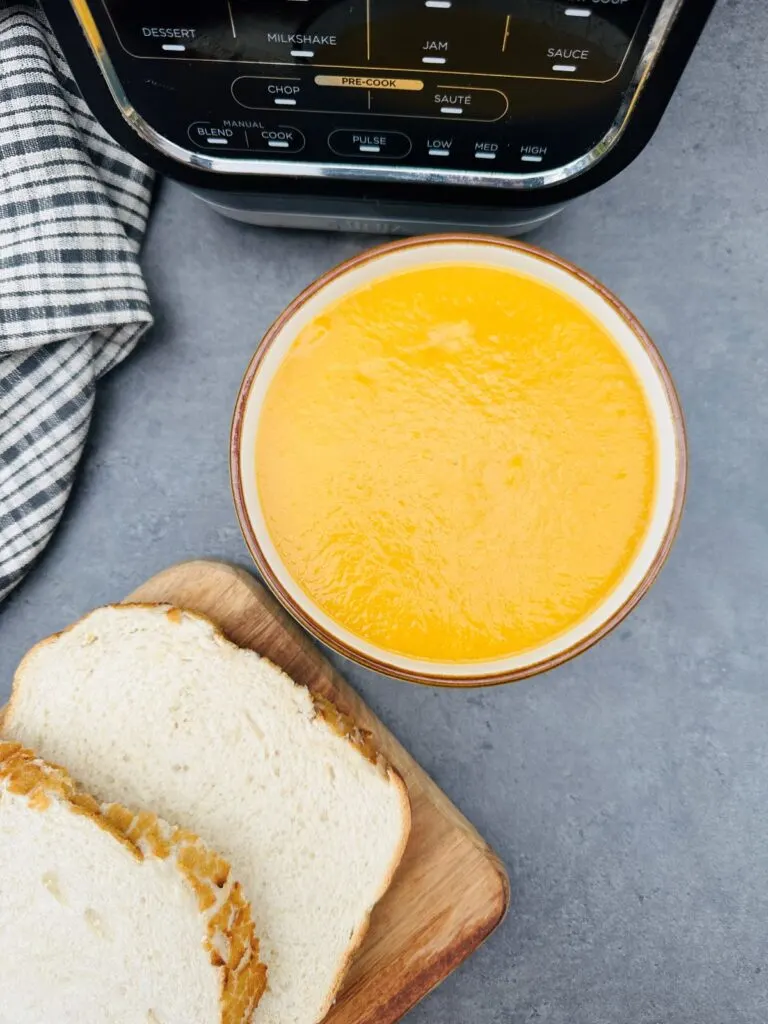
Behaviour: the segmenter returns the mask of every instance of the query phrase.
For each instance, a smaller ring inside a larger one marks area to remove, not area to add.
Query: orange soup
[[[656,470],[656,429],[640,382],[623,352],[599,323],[570,297],[517,272],[468,264],[430,265],[381,278],[330,305],[299,334],[270,382],[259,421],[255,472],[267,528],[287,570],[310,598],[340,626],[385,651],[419,659],[453,663],[489,660],[526,652],[560,636],[596,610],[624,576],[637,554],[652,515]]]

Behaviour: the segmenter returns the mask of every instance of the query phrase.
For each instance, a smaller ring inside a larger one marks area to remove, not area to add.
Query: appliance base
[[[289,197],[261,196],[244,193],[226,193],[193,189],[195,195],[218,213],[231,219],[260,226],[391,235],[412,235],[456,231],[472,231],[508,236],[517,236],[533,230],[548,221],[563,209],[563,204],[535,209],[520,209],[464,208],[423,203],[410,205],[362,199],[329,200],[321,197]]]

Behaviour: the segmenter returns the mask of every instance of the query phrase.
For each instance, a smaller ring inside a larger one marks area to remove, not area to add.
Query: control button
[[[510,74],[535,77],[568,78],[599,82],[609,81],[619,72],[632,38],[622,28],[585,6],[572,8],[579,16],[565,16],[566,7],[550,8],[548,16],[526,21],[512,21],[508,36],[502,43],[502,55],[506,69]]]
[[[365,0],[315,0],[300,2],[288,0],[229,0],[233,21],[243,46],[243,58],[254,61],[330,65],[364,65],[369,57],[369,37]]]
[[[508,108],[508,101],[504,93],[494,89],[480,89],[438,85],[432,87],[425,96],[425,101],[431,108],[431,116],[441,116],[466,120],[494,121],[504,117]]]
[[[262,76],[241,76],[232,83],[231,90],[234,99],[242,106],[255,109],[266,109],[285,106],[305,108],[304,98],[307,90],[301,79],[297,78]]]
[[[381,131],[342,129],[335,129],[328,137],[329,148],[337,155],[346,157],[355,156],[364,156],[380,158],[401,159],[410,153],[412,146],[411,141],[407,135],[398,131]]]
[[[330,112],[365,113],[369,110],[368,98],[369,92],[367,88],[318,88],[317,79],[324,79],[339,79],[343,76],[316,76],[314,81],[306,78],[266,76],[248,76],[239,76],[232,84],[231,91],[234,99],[242,106],[251,109],[265,110],[287,108],[307,111]]]
[[[428,137],[426,143],[428,156],[434,159],[444,159],[451,156],[454,148],[454,138],[443,135],[441,136]]]
[[[426,82],[424,88],[418,95],[392,92],[373,93],[371,99],[371,111],[380,114],[473,121],[496,121],[504,117],[508,109],[507,96],[499,90],[487,88],[469,88],[462,85],[440,83],[439,78],[437,83]]]
[[[646,0],[622,0],[618,3],[612,0],[566,0],[554,0],[553,13],[562,22],[566,19],[583,19],[584,25],[588,19],[607,21],[623,31],[628,38],[634,33],[647,4]]]
[[[219,149],[248,149],[246,131],[239,122],[230,122],[225,120],[216,122],[206,121],[193,122],[189,127],[187,133],[191,141],[202,148],[214,150]]]
[[[431,3],[411,0],[374,0],[371,6],[374,14],[370,34],[371,47],[370,60],[373,66],[430,71],[438,71],[442,68],[468,70],[465,65],[475,63],[475,70],[485,70],[481,55],[488,45],[476,41],[485,37],[482,11],[479,26],[475,21],[475,12],[469,9],[471,5],[453,0],[435,0]],[[473,60],[476,55],[482,60],[479,66]]]
[[[527,143],[520,145],[518,152],[520,162],[526,164],[539,164],[543,163],[548,151],[548,146]]]
[[[181,59],[202,58],[214,55],[221,59],[235,59],[238,45],[228,16],[227,0],[213,0],[205,4],[191,3],[187,0],[105,0],[106,8],[122,46],[131,54],[141,57],[161,57]]]
[[[273,125],[264,121],[257,121],[247,130],[248,150],[262,152],[272,152],[286,154],[295,154],[301,152],[305,145],[305,138],[302,132],[290,125]]]
[[[499,152],[499,143],[490,141],[480,140],[475,142],[474,147],[474,158],[478,160],[487,160],[489,161],[496,160]]]

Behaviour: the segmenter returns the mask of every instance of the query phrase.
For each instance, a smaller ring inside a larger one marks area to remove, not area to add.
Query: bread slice
[[[252,1019],[259,1024],[316,1024],[328,1011],[351,955],[366,930],[371,909],[389,885],[403,851],[411,823],[405,785],[334,707],[318,700],[266,660],[229,642],[205,618],[165,606],[120,605],[96,610],[67,631],[36,646],[19,666],[4,724],[5,732],[69,767],[101,799],[117,798],[133,807],[147,806],[197,833],[228,858],[253,908],[261,955],[269,969],[268,987]]]
[[[183,1024],[241,1024],[249,1019],[265,984],[265,968],[260,962],[249,907],[225,860],[208,849],[195,835],[172,827],[148,812],[135,814],[116,804],[102,805],[78,788],[63,769],[45,762],[18,743],[0,743],[0,1021],[4,1024]]]

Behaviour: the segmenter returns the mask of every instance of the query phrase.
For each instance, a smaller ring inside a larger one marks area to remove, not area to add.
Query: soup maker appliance
[[[627,165],[651,138],[715,0],[43,0],[44,7],[83,94],[96,116],[124,147],[165,174],[185,183],[222,213],[259,224],[397,233],[458,229],[517,234],[548,218],[570,199],[600,185]]]

